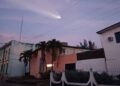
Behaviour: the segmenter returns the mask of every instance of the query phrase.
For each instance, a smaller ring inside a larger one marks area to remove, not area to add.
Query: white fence
[[[101,85],[97,83],[94,77],[94,75],[91,69],[90,72],[89,70],[90,75],[89,79],[87,83],[80,83],[68,82],[65,75],[65,72],[62,72],[62,76],[60,81],[55,81],[53,77],[53,72],[50,73],[50,86],[52,86],[52,83],[58,85],[56,84],[61,84],[62,82],[62,86],[66,85],[65,84],[69,85],[82,86],[120,86],[120,85]]]

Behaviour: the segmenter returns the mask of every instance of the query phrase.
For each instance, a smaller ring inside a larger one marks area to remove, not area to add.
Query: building
[[[13,40],[11,41],[8,43],[7,43],[0,48],[0,75],[3,76],[10,77],[23,76],[25,72],[24,62],[23,64],[23,62],[19,62],[19,60],[18,60],[20,56],[20,53],[26,50],[32,49],[33,48],[33,44],[28,43],[24,43]]]
[[[60,53],[60,57],[55,61],[54,60],[54,65],[53,67],[54,71],[59,72],[61,72],[65,70],[66,69],[75,69],[75,64],[77,60],[77,56],[76,53],[87,51],[87,49],[80,49],[80,47],[71,46],[65,45],[67,46],[63,46],[63,51],[61,55]],[[36,78],[40,78],[40,65],[41,51],[42,50],[38,49],[36,54],[36,52],[34,52],[32,58],[30,60],[30,75],[36,77]],[[45,66],[46,70],[44,71],[47,71],[51,69],[52,62],[51,64],[52,60],[52,58],[50,53],[46,52],[46,58],[45,56],[46,64]]]
[[[76,68],[77,70],[88,71],[92,68],[93,71],[101,73],[104,72],[108,71],[107,70],[106,61],[104,51],[104,49],[95,49],[97,50],[93,50],[80,53],[77,53],[77,57]]]
[[[107,66],[109,74],[112,74],[117,75],[115,74],[120,74],[120,65],[119,67],[120,63],[120,22],[118,23],[117,23],[106,28],[97,32],[100,36],[101,41],[102,45],[102,47],[104,48],[107,64]]]

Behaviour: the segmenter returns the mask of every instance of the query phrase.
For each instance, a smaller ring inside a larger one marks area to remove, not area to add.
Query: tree
[[[96,48],[95,43],[91,41],[84,40],[83,44],[81,41],[80,44],[80,48],[93,50]]]
[[[87,40],[84,40],[84,48],[88,48],[88,44]]]
[[[41,53],[40,64],[40,71],[39,69],[40,72],[41,74],[42,72],[43,74],[46,61],[45,59],[46,55],[45,57],[46,47],[47,43],[44,41],[41,42],[37,44],[36,43],[36,47],[41,49]],[[46,69],[47,69],[47,68],[46,67]]]
[[[88,49],[86,48],[88,48],[88,44],[87,40],[84,40],[82,44],[82,42],[80,42],[80,48]]]
[[[26,68],[32,55],[32,48],[31,50],[27,50],[20,54],[19,62],[20,60],[20,62],[23,61],[25,66],[25,75],[26,73]]]
[[[89,49],[94,50],[95,48],[95,43],[91,41],[88,42],[89,46]]]
[[[47,42],[47,51],[51,53],[52,59],[52,66],[53,64],[53,63],[59,56],[62,52],[63,48],[62,50],[62,43],[61,42],[56,40],[57,39],[53,39]],[[51,69],[53,72],[53,65]]]

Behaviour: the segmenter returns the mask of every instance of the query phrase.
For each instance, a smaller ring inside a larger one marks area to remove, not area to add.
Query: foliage
[[[81,41],[80,44],[80,48],[90,49],[91,50],[95,49],[95,43],[91,41],[84,40],[83,44]]]
[[[47,71],[43,73],[42,72],[41,78],[44,79],[50,79],[50,72],[52,71],[49,70]]]
[[[117,77],[120,81],[120,73],[118,76],[117,74]]]
[[[113,76],[109,75],[108,74],[104,72],[100,74],[96,72],[95,71],[94,75],[97,82],[99,84],[113,85],[120,85],[120,80],[115,80]]]
[[[60,81],[62,76],[62,75],[61,71],[60,73],[53,72],[53,77],[55,80],[56,81]]]
[[[41,56],[40,63],[41,61],[40,65],[41,63],[40,68],[40,72],[44,72],[44,66],[46,61],[45,58],[46,57],[45,54],[47,43],[44,41],[41,42],[37,44],[36,43],[36,47],[41,49]]]
[[[89,72],[83,71],[72,71],[68,70],[70,71],[66,70],[65,72],[66,78],[68,82],[74,82],[83,83],[87,83],[89,79]]]
[[[42,41],[36,44],[37,49],[38,48],[45,50],[46,48],[46,42],[44,41]]]
[[[45,54],[46,48],[47,45],[45,41],[43,41],[41,42],[37,44],[36,43],[36,47],[41,49],[41,55],[44,59],[45,58]]]
[[[59,58],[59,54],[61,54],[63,49],[62,48],[62,43],[56,40],[57,39],[53,39],[47,42],[47,48],[46,46],[47,52],[50,52],[52,57],[52,65],[54,60],[55,61],[58,56]]]
[[[31,59],[32,52],[32,48],[31,50],[27,50],[20,54],[20,56],[19,61],[23,61],[26,67],[28,64],[30,57]]]

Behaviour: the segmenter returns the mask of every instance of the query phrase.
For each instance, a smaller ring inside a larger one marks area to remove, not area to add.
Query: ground
[[[49,80],[41,80],[43,81],[39,81],[35,83],[27,83],[29,82],[25,83],[20,83],[16,82],[18,83],[14,82],[1,82],[0,80],[0,86],[49,86]],[[33,80],[32,82],[34,82]]]

